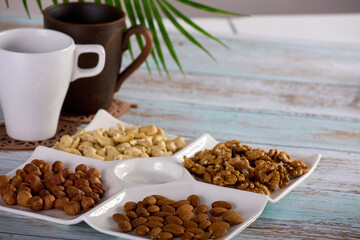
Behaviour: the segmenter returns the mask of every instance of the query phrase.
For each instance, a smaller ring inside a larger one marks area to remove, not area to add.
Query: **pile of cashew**
[[[55,149],[75,154],[106,161],[113,160],[120,160],[134,158],[143,158],[150,157],[169,156],[186,146],[184,138],[180,137],[170,140],[165,135],[164,130],[153,125],[145,126],[135,126],[128,128],[119,123],[116,128],[103,129],[97,129],[92,131],[80,130],[72,137],[65,135],[61,137],[60,141],[55,144]]]

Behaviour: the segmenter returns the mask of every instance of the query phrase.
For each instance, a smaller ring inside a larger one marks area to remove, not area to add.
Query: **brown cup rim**
[[[51,21],[58,24],[69,25],[71,25],[77,27],[81,27],[92,28],[90,27],[96,28],[109,26],[118,25],[116,24],[124,25],[125,23],[125,18],[126,14],[122,9],[104,4],[95,3],[87,2],[70,2],[68,3],[61,3],[54,5],[52,5],[44,9],[43,14],[47,21]],[[102,23],[87,24],[73,23],[60,20],[55,18],[48,14],[48,11],[59,6],[66,5],[102,5],[102,7],[110,9],[117,11],[121,13],[122,17],[116,20]]]

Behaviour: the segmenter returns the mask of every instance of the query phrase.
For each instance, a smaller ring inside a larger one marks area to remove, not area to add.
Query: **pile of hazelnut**
[[[6,204],[11,205],[17,204],[24,207],[28,207],[35,211],[46,210],[54,208],[64,211],[67,215],[75,215],[79,214],[81,210],[87,211],[94,207],[104,195],[105,189],[101,182],[101,174],[97,168],[90,168],[84,164],[80,164],[75,168],[75,172],[70,168],[66,168],[62,161],[56,161],[52,164],[43,160],[35,159],[25,165],[23,169],[16,169],[16,175],[11,178],[6,175],[0,176],[0,186],[2,198]]]

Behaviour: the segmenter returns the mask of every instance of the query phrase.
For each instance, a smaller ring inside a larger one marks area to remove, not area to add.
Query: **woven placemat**
[[[39,141],[24,141],[16,140],[8,136],[6,132],[5,123],[1,123],[0,126],[0,150],[11,150],[15,151],[22,150],[32,150],[36,148],[38,146],[42,146],[51,147],[58,141],[59,141],[62,136],[66,134],[71,135],[75,134],[80,123],[76,122],[74,122],[64,121],[60,120],[58,126],[58,127],[56,135],[52,138],[47,140]]]
[[[134,105],[118,99],[113,99],[111,104],[109,108],[105,110],[113,116],[117,118],[122,115],[126,113],[130,108],[130,107],[134,107]],[[61,120],[72,121],[70,122],[89,123],[94,118],[95,114],[83,115],[73,115],[65,113],[62,113],[60,117]]]

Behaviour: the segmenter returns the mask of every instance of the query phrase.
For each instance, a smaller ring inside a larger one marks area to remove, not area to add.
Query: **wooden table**
[[[168,60],[172,81],[159,76],[154,70],[151,76],[144,67],[131,76],[115,96],[120,99],[139,104],[137,108],[133,108],[120,119],[126,122],[143,125],[152,124],[160,126],[170,133],[193,138],[207,132],[220,141],[225,140],[237,139],[254,147],[275,148],[288,151],[292,155],[305,156],[321,152],[322,158],[314,173],[292,192],[276,204],[268,204],[259,219],[234,238],[237,239],[360,239],[360,46],[315,42],[303,42],[242,37],[235,39],[222,39],[230,46],[228,50],[211,41],[201,37],[198,38],[216,57],[217,63],[212,62],[208,57],[178,35],[172,36],[180,59],[187,74],[186,79],[178,72],[176,66]],[[113,239],[114,237],[100,233],[83,223],[69,226],[57,224],[0,211],[0,239]],[[20,165],[30,156],[31,151],[0,151],[0,174],[4,174]]]

